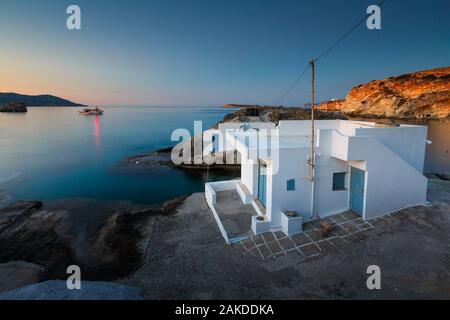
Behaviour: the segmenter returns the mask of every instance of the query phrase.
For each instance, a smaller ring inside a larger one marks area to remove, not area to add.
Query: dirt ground
[[[244,253],[240,245],[227,245],[222,237],[214,219],[206,204],[203,193],[194,194],[185,200],[175,215],[159,216],[150,222],[146,243],[147,249],[142,267],[123,281],[141,288],[141,294],[147,299],[403,299],[450,299],[450,195],[441,184],[430,183],[429,196],[432,206],[405,209],[375,223],[375,228],[363,232],[341,251],[322,255],[315,258],[301,259],[295,252],[264,260]],[[381,269],[381,290],[368,290],[366,284],[368,276],[366,272],[368,265],[378,265]]]

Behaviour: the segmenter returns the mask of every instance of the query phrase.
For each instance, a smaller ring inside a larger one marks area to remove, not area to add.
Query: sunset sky
[[[15,92],[27,94],[52,94],[86,104],[133,106],[142,105],[161,105],[211,106],[233,103],[273,104],[288,87],[311,58],[322,52],[364,16],[367,6],[379,2],[360,0],[345,1],[255,0],[160,0],[68,1],[60,0],[46,1],[0,0],[0,92]],[[316,79],[318,101],[344,97],[351,87],[364,82],[413,71],[450,65],[450,0],[421,1],[389,0],[382,8],[382,30],[368,30],[363,24],[317,65]],[[309,84],[306,76],[283,102],[287,105],[299,105],[309,101]],[[80,5],[82,12],[82,31],[69,31],[66,27],[66,7],[71,4]]]

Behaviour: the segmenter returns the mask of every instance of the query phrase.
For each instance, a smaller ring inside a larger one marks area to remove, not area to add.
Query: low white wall
[[[242,161],[241,166],[241,179],[242,183],[246,186],[249,191],[254,199],[257,197],[258,189],[258,161],[248,160],[244,161]]]
[[[250,203],[252,199],[251,195],[247,195],[244,190],[240,187],[239,182],[243,182],[240,180],[231,180],[227,181],[222,181],[206,183],[205,186],[205,196],[208,204],[213,205],[216,203],[216,193],[219,192],[231,190],[235,190],[239,195],[243,203],[246,204]]]
[[[224,191],[231,190],[235,189],[235,186],[238,180],[227,180],[229,181],[226,181],[210,182],[205,185],[209,185],[215,192],[219,192]]]
[[[209,183],[206,183],[205,186],[205,195],[207,203],[211,206],[213,206],[216,202],[216,193],[213,188]]]

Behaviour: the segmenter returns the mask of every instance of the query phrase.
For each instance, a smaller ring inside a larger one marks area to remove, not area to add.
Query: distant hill
[[[54,96],[50,95],[34,95],[36,96],[29,95],[25,95],[14,93],[0,93],[0,105],[11,103],[17,103],[21,102],[25,103],[28,107],[51,106],[66,106],[70,107],[75,106],[85,106],[82,104],[76,103],[71,101]]]

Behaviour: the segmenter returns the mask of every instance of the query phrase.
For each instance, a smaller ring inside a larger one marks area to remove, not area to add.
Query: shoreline
[[[0,292],[5,291],[2,270],[5,264],[24,261],[36,270],[34,279],[38,282],[57,279],[63,280],[67,278],[64,266],[77,265],[82,269],[84,280],[119,282],[141,266],[142,258],[148,245],[145,240],[147,235],[146,227],[151,219],[166,215],[171,215],[190,195],[184,195],[156,205],[142,205],[127,201],[107,201],[79,198],[58,200],[49,202],[33,201],[18,201],[0,209]],[[39,241],[29,241],[33,239],[39,239]],[[24,285],[29,283],[20,283]]]

